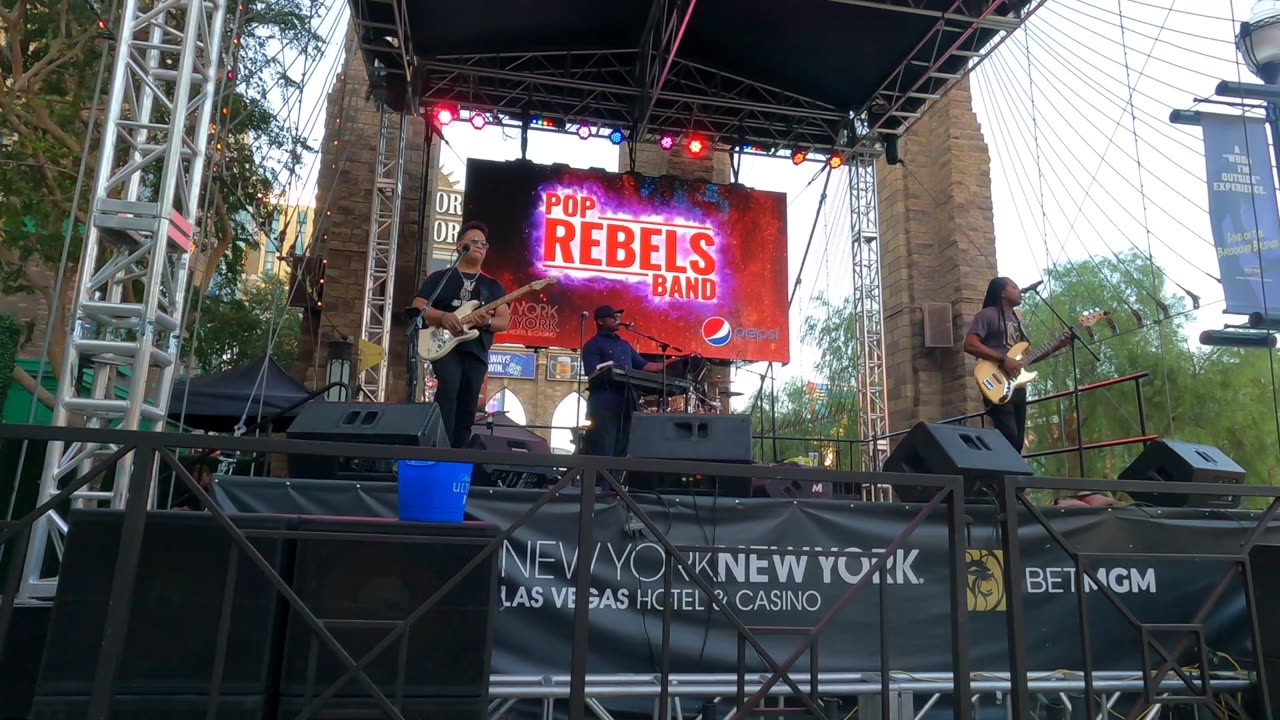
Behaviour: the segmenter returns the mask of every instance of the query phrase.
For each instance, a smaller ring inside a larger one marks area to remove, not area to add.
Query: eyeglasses
[[[477,241],[470,241],[464,244],[470,245],[473,248],[487,248],[491,245],[486,241],[481,240]]]

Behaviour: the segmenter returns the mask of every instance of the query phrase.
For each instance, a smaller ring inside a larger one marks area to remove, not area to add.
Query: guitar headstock
[[[1096,307],[1080,314],[1077,322],[1079,326],[1086,328],[1090,328],[1107,317],[1109,312]]]
[[[529,288],[536,291],[541,290],[548,286],[558,282],[557,278],[549,277],[531,282],[528,286]]]

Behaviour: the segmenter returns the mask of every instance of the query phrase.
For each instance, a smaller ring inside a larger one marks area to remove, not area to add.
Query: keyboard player
[[[618,457],[626,456],[632,414],[638,406],[638,395],[634,389],[611,385],[590,389],[586,405],[586,414],[589,426],[586,432],[583,454]],[[582,348],[583,372],[590,374],[603,364],[611,362],[617,367],[661,373],[662,363],[647,361],[625,340],[618,335],[623,311],[606,304],[595,308],[594,316],[597,332]]]

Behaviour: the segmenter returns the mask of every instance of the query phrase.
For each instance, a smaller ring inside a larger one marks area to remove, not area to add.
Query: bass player
[[[1017,377],[1024,364],[1008,355],[1009,348],[1027,340],[1022,314],[1015,309],[1022,303],[1022,293],[1017,284],[1007,277],[996,277],[989,282],[981,310],[975,314],[963,344],[964,351],[976,358],[996,362],[1009,377]],[[1027,396],[1025,387],[1019,387],[1007,403],[995,404],[985,400],[986,412],[993,425],[1020,454],[1023,449],[1025,432]],[[1071,336],[1065,336],[1050,352],[1035,361],[1040,361],[1069,344]]]
[[[486,324],[478,328],[480,337],[461,344],[431,364],[438,384],[435,395],[446,433],[453,448],[462,448],[468,442],[488,367],[488,352],[495,334],[506,330],[510,323],[510,309],[506,303],[491,311]],[[456,336],[463,334],[464,328],[455,311],[470,299],[486,304],[503,297],[506,291],[499,281],[480,271],[489,247],[487,227],[483,223],[471,221],[460,227],[457,244],[461,257],[455,268],[439,270],[428,275],[412,303],[414,308],[425,308],[423,319],[427,326],[442,327]],[[433,300],[428,308],[428,300],[438,291]]]

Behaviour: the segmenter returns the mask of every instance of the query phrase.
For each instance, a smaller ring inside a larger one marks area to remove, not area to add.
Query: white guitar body
[[[468,300],[453,312],[462,322],[464,331],[461,335],[455,336],[443,326],[427,327],[419,331],[418,342],[418,352],[420,359],[433,362],[445,356],[458,345],[478,338],[480,334],[478,326],[487,321],[489,312],[530,292],[537,291],[557,282],[555,278],[544,278],[530,283],[515,291],[482,306],[480,300]]]
[[[420,330],[419,337],[419,355],[424,360],[433,362],[445,356],[458,345],[479,338],[480,331],[473,328],[470,324],[464,323],[465,332],[461,335],[456,336],[444,327],[430,327]],[[482,304],[477,300],[468,300],[454,312],[460,318],[464,318],[477,310]]]

